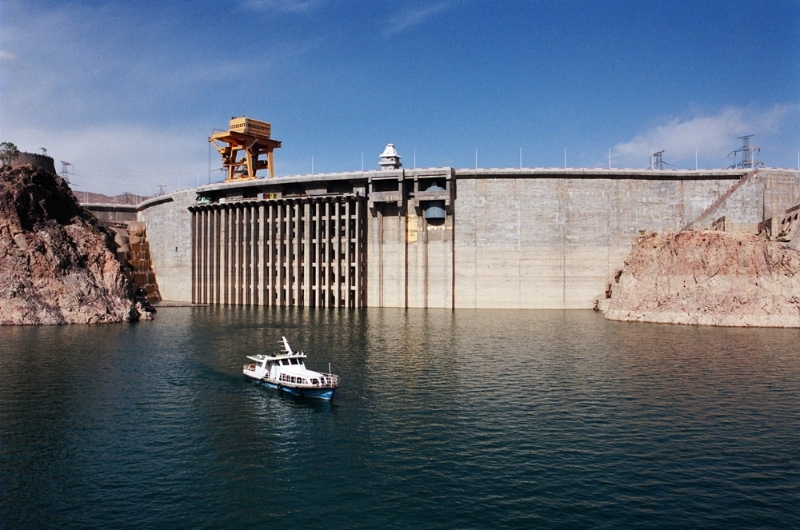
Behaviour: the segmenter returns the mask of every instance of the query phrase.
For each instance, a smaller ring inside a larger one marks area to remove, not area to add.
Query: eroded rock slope
[[[613,320],[732,326],[800,327],[800,253],[780,242],[770,241],[758,236],[709,231],[672,233],[640,236],[611,290],[611,296],[605,316]]]
[[[115,254],[114,234],[80,206],[66,183],[58,176],[33,166],[24,166],[16,168],[4,167],[0,171],[0,325],[21,324],[111,323],[139,319],[139,313],[135,308],[129,283]]]

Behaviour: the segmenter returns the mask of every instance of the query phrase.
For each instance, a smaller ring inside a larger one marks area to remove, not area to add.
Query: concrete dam
[[[602,297],[640,234],[698,228],[756,232],[764,221],[781,216],[800,201],[800,171],[773,169],[665,170],[599,169],[400,169],[255,179],[206,185],[151,199],[136,206],[85,205],[102,219],[144,222],[153,267],[163,299],[208,304],[325,307],[512,308],[589,309]]]

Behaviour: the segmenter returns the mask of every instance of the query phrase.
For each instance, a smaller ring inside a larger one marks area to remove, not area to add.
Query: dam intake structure
[[[202,201],[189,209],[192,213],[192,302],[199,303],[249,305],[325,307],[362,307],[366,305],[365,243],[365,198],[356,196],[312,197],[264,198],[255,200],[224,198],[213,204]]]

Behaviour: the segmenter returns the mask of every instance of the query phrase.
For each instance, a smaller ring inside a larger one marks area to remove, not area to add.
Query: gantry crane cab
[[[222,158],[222,163],[227,171],[226,181],[253,179],[258,178],[257,171],[268,170],[270,178],[274,178],[273,150],[281,147],[281,142],[271,139],[271,127],[269,123],[242,116],[231,118],[228,131],[224,131],[213,133],[208,140],[217,150]],[[239,157],[242,150],[243,157]]]

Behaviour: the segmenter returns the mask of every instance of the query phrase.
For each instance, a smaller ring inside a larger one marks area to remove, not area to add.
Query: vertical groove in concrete
[[[247,247],[246,242],[247,232],[247,210],[245,206],[241,204],[237,204],[237,250],[238,254],[237,265],[237,305],[246,305],[247,301],[246,299],[247,293],[246,289],[247,277]]]
[[[409,308],[408,286],[409,272],[409,234],[408,236],[409,227],[408,222],[409,218],[407,210],[408,206],[404,205],[403,209],[399,211],[398,215],[406,222],[400,223],[403,228],[401,236],[403,241],[401,241],[404,254],[403,263],[403,297],[404,295],[403,308]]]
[[[352,241],[351,218],[351,201],[347,201],[344,206],[344,217],[345,215],[344,228],[345,236],[343,241],[345,246],[344,259],[344,272],[345,292],[344,303],[345,307],[352,307],[351,288],[351,274],[352,270],[351,263],[351,245]]]
[[[202,272],[203,282],[203,291],[202,295],[203,303],[209,303],[210,295],[210,286],[211,272],[210,267],[211,245],[211,236],[210,209],[206,208],[202,210],[202,222],[204,244],[203,247],[203,254],[202,258],[203,262]]]
[[[355,303],[355,307],[361,307],[365,304],[362,295],[362,285],[361,278],[362,272],[367,268],[361,266],[361,223],[362,219],[361,210],[363,201],[356,200],[354,203],[355,214],[354,245],[354,281]]]
[[[282,242],[283,248],[283,260],[279,264],[283,271],[282,293],[283,306],[287,306],[291,305],[291,275],[292,253],[293,251],[291,243],[291,202],[283,202],[283,237]]]
[[[334,279],[333,282],[333,306],[338,308],[341,304],[341,217],[341,201],[337,200],[334,203],[334,232],[330,242],[334,245],[333,268]]]
[[[204,265],[203,268],[203,282],[205,285],[203,292],[203,303],[207,304],[211,302],[211,254],[213,251],[214,242],[211,231],[211,210],[210,208],[203,211],[203,226],[205,249],[203,256]]]
[[[233,276],[232,285],[233,289],[232,304],[237,305],[241,303],[240,291],[241,281],[241,209],[236,204],[233,209],[234,224],[233,239],[234,250],[233,253]]]
[[[202,282],[203,281],[202,276],[203,260],[202,251],[203,242],[202,235],[202,209],[196,213],[195,220],[195,237],[196,247],[194,253],[196,257],[195,272],[196,282],[197,282],[195,291],[196,293],[196,303],[202,303],[202,291],[203,287]]]
[[[302,220],[300,216],[300,201],[295,201],[293,207],[293,233],[294,237],[293,248],[293,275],[292,273],[293,299],[291,305],[298,306],[302,305],[301,295],[300,297],[301,277],[302,251]]]
[[[233,282],[235,278],[234,261],[234,249],[235,233],[234,229],[235,225],[234,221],[235,215],[233,207],[226,205],[227,227],[226,252],[225,275],[226,273],[226,286],[225,303],[228,305],[234,305],[233,295],[234,291],[233,286]]]
[[[283,247],[285,222],[283,213],[284,203],[280,201],[276,208],[276,238],[275,242],[276,250],[275,268],[276,274],[276,279],[275,286],[276,296],[275,305],[280,306],[284,305],[283,287],[284,271],[283,262],[284,264],[284,256]]]
[[[219,265],[220,235],[220,212],[218,207],[213,207],[214,246],[214,250],[212,258],[213,261],[212,266],[213,277],[212,296],[212,303],[218,304],[219,300]]]
[[[203,216],[204,212],[202,209],[199,213],[199,260],[198,275],[200,286],[198,298],[200,303],[205,303],[205,262],[204,260],[205,256],[206,236]]]
[[[331,205],[330,200],[325,200],[325,216],[323,240],[325,245],[324,261],[323,270],[324,274],[323,293],[323,307],[328,307],[330,304],[330,273],[331,251]]]
[[[206,232],[208,235],[208,249],[206,253],[206,303],[209,304],[214,302],[214,248],[216,245],[217,241],[214,237],[214,209],[210,207],[205,211],[208,217],[206,221],[207,225]]]
[[[285,242],[286,246],[285,259],[285,280],[284,284],[285,294],[285,306],[290,306],[293,304],[292,295],[292,281],[294,261],[293,259],[295,250],[294,247],[294,227],[293,216],[294,206],[290,201],[285,204],[286,223],[285,232]]]
[[[219,236],[217,266],[217,291],[216,304],[224,304],[225,277],[224,276],[225,269],[224,265],[225,255],[225,245],[227,233],[225,210],[221,205],[218,209],[218,218],[219,226],[218,230]]]
[[[266,257],[265,240],[266,221],[265,216],[265,208],[264,203],[260,203],[258,209],[258,233],[257,237],[258,241],[258,285],[257,289],[258,295],[258,305],[265,305],[265,280],[266,268],[265,261]]]
[[[275,227],[276,202],[270,202],[268,206],[268,227],[267,231],[268,243],[268,260],[267,269],[268,273],[267,286],[268,291],[267,296],[267,306],[275,306],[275,240],[276,236]]]
[[[241,237],[240,241],[241,257],[241,270],[240,283],[241,297],[239,303],[241,305],[247,305],[249,302],[249,294],[248,290],[249,278],[249,240],[248,235],[249,219],[249,208],[244,204],[239,207],[241,214]]]
[[[321,256],[322,235],[321,226],[322,204],[318,199],[314,203],[314,237],[315,239],[314,248],[314,305],[318,307],[322,306],[322,291]]]
[[[378,276],[377,280],[378,294],[378,307],[384,307],[384,276],[383,272],[384,264],[384,224],[383,213],[381,209],[377,207],[377,218],[376,222],[377,226],[377,248],[376,252],[378,263]]]
[[[249,231],[249,208],[244,204],[240,207],[241,211],[241,262],[241,293],[240,305],[249,305],[249,291],[250,275],[249,262],[250,258]]]
[[[429,265],[428,222],[424,215],[422,215],[423,236],[421,242],[423,246],[423,307],[428,309],[429,302],[428,298],[429,294]]]
[[[223,250],[224,250],[224,258],[222,261],[222,277],[224,281],[224,288],[221,302],[226,305],[231,304],[231,262],[232,240],[232,230],[233,226],[232,219],[232,211],[227,205],[223,208],[225,219],[225,234]]]
[[[307,307],[311,306],[311,230],[312,221],[311,216],[311,204],[307,199],[303,203],[303,237],[304,241],[303,248],[303,294],[302,305]]]
[[[192,252],[191,253],[191,266],[192,286],[191,290],[192,296],[192,303],[197,303],[197,295],[199,284],[196,272],[198,264],[197,253],[197,234],[198,212],[194,211],[192,216],[191,229]]]
[[[257,212],[255,204],[251,204],[249,208],[249,213],[250,219],[249,230],[250,262],[249,260],[250,276],[248,284],[250,293],[249,298],[249,305],[255,305],[258,303],[257,292],[257,265],[258,261],[257,248],[258,243],[257,230]]]
[[[209,207],[207,211],[208,217],[207,221],[208,225],[206,232],[208,235],[208,252],[206,256],[206,303],[213,303],[214,299],[214,249],[218,243],[214,235],[214,209]]]
[[[451,310],[455,310],[456,304],[456,291],[455,287],[456,269],[456,244],[455,246],[456,237],[455,208],[452,208],[451,220],[452,226],[452,231],[450,239],[450,262],[451,268],[450,272],[451,276],[450,278],[451,300]]]

